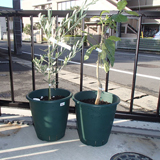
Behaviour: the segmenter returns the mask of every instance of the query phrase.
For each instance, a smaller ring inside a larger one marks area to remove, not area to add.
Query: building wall
[[[26,10],[34,10],[33,3],[35,1],[31,0],[22,0],[21,3],[21,9]],[[25,18],[23,16],[22,22],[24,27],[27,25],[25,24],[30,24],[30,18],[29,17]]]
[[[33,3],[34,5],[34,1],[32,0],[21,0],[21,9],[26,10],[34,10]],[[41,0],[39,0],[39,1],[40,1]]]
[[[61,10],[65,10],[70,8],[71,7],[80,5],[79,6],[84,2],[81,0],[77,0],[79,1],[75,0],[70,1],[64,0],[49,0],[51,1],[43,0],[34,1],[32,0],[22,0],[21,3],[21,8],[25,10],[30,10],[35,9],[37,8],[38,10],[38,6],[43,6],[44,5],[48,6],[51,2],[52,8],[51,6],[52,10],[58,10],[58,3],[60,8],[60,3],[62,6]],[[114,5],[109,2],[105,0],[99,0],[96,4],[89,7],[89,10],[117,10],[117,9]],[[93,0],[88,0],[88,3],[92,1]],[[39,7],[39,9],[43,9],[40,7]]]
[[[132,9],[133,7],[133,9],[138,8],[142,9],[145,8],[149,8],[147,9],[151,10],[151,8],[156,7],[160,7],[160,1],[158,0],[128,0],[127,3],[128,1],[128,5],[126,5]]]
[[[127,0],[128,4],[127,6],[133,10],[148,11],[160,11],[160,0],[133,0],[135,1],[131,0]],[[155,33],[159,31],[160,29],[160,19],[142,19],[142,29],[144,37],[153,37]]]
[[[61,10],[59,9],[64,10],[69,9],[71,7],[75,6],[79,6],[83,4],[83,1],[80,0],[78,1],[75,0],[73,1],[69,4],[70,1],[67,2],[66,0],[55,0],[53,1],[52,2],[52,6],[53,10]],[[105,0],[98,0],[96,4],[89,6],[89,10],[117,10],[117,7],[116,7],[112,4],[109,2]],[[92,2],[92,0],[88,0],[88,3]],[[60,6],[61,3],[61,8]]]
[[[40,0],[36,1],[30,0],[22,0],[21,3],[21,9],[26,10],[35,10],[39,9],[40,10],[45,9],[52,8],[52,10],[58,10],[62,9],[63,10],[70,9],[70,7],[81,5],[84,2],[81,0],[77,1],[77,0],[68,1],[64,0]],[[105,0],[99,0],[97,3],[89,7],[89,10],[117,10],[117,9],[114,5],[109,2]],[[23,18],[23,25],[25,28],[26,24],[30,24],[30,18],[26,17],[28,18]],[[35,23],[39,20],[36,18],[33,19],[34,23]],[[92,1],[93,0],[88,0],[88,3]],[[70,5],[67,5],[69,1]],[[59,5],[59,9],[58,7]],[[61,5],[61,9],[60,7]],[[64,6],[66,7],[63,7]]]
[[[0,17],[0,40],[4,39],[3,38],[3,33],[6,32],[6,24],[5,17]]]
[[[7,34],[6,27],[6,21],[5,17],[0,17],[0,40],[2,40],[4,35]],[[13,20],[11,17],[9,21],[10,28],[11,34],[13,31]]]

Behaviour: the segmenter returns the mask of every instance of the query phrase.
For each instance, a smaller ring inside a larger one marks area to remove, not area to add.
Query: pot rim
[[[55,103],[60,102],[67,99],[71,98],[73,94],[68,90],[60,88],[55,88],[55,90],[68,91],[70,93],[69,96],[66,97],[58,100],[50,101],[41,101],[33,100],[32,97],[31,99],[29,95],[34,92],[45,90],[49,89],[47,88],[43,88],[45,89],[40,89],[32,91],[26,95],[26,98],[30,101],[40,103],[52,103],[57,102]],[[54,89],[53,87],[52,89]]]
[[[75,96],[80,93],[85,92],[83,93],[88,92],[92,92],[97,93],[97,91],[93,91],[89,90],[91,91],[84,91],[78,92],[72,96],[72,98],[74,101],[75,102],[79,104],[84,104],[88,106],[91,106],[92,105],[92,107],[103,107],[108,106],[108,107],[113,105],[114,104],[119,104],[120,102],[120,98],[116,95],[112,93],[108,92],[104,92],[107,93],[108,93],[112,95],[117,97],[117,101],[113,103],[107,104],[106,105],[104,104],[99,105],[101,104],[98,105],[92,104],[82,102],[76,99]]]

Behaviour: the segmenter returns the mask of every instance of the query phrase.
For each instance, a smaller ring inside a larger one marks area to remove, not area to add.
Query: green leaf
[[[65,66],[68,62],[68,59],[69,58],[65,57],[63,65],[64,64]]]
[[[101,18],[98,16],[94,16],[91,18]]]
[[[116,21],[117,22],[124,22],[128,21],[128,20],[127,16],[120,14],[114,14],[116,15],[112,15],[112,19]]]
[[[115,44],[112,40],[108,39],[106,39],[105,42],[105,46],[110,53],[115,53]]]
[[[98,45],[93,45],[93,46],[89,48],[86,52],[85,57],[84,55],[84,60],[90,59],[89,58],[89,57],[92,52],[92,51],[98,47],[100,46]]]
[[[48,18],[50,21],[51,17],[51,12],[52,11],[48,10]]]
[[[106,11],[102,11],[100,15],[101,16],[105,13],[111,13],[109,11],[105,10]]]
[[[109,62],[108,62],[105,60],[103,60],[104,68],[105,72],[108,73],[109,69]]]
[[[81,40],[82,41],[78,43],[78,48],[80,48],[83,44],[85,39],[85,35]]]
[[[101,51],[100,58],[103,59],[101,60],[106,59],[107,55],[107,49],[104,43],[102,45],[102,53]]]
[[[135,16],[139,16],[140,15],[136,12],[132,11],[124,11],[127,13]]]
[[[93,35],[85,31],[81,31],[82,33],[86,33],[88,35],[92,38],[93,38]]]
[[[111,66],[113,66],[115,58],[114,59],[115,51],[115,44],[112,40],[108,39],[105,40],[105,45],[107,49],[106,52],[107,50],[107,59],[108,57],[110,64],[111,62]]]
[[[56,53],[55,56],[55,58],[58,58],[59,57],[59,53]]]
[[[108,57],[109,61],[112,67],[113,67],[115,59],[115,57],[113,53],[111,55],[109,52]]]
[[[111,36],[107,39],[111,40],[116,41],[121,41],[121,38],[114,36]]]
[[[126,0],[122,0],[117,3],[117,7],[120,12],[125,8],[127,4]]]

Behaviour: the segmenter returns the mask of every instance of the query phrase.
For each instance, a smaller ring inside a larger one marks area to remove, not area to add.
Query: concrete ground
[[[140,122],[136,121],[125,120],[115,119],[111,134],[108,143],[100,147],[96,147],[88,146],[82,143],[79,139],[78,134],[76,128],[76,118],[74,114],[69,114],[67,127],[65,135],[63,138],[55,142],[47,142],[39,140],[36,135],[32,122],[30,110],[17,109],[13,109],[5,107],[2,107],[2,115],[0,118],[0,159],[5,160],[13,160],[11,159],[20,160],[82,160],[109,160],[114,155],[118,153],[125,152],[133,152],[145,155],[155,160],[159,160],[160,152],[160,125],[157,123]],[[142,160],[141,158],[137,160]]]

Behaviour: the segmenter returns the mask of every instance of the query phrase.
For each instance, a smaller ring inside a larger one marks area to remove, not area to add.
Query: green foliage
[[[28,35],[31,35],[31,25],[29,24],[25,24],[27,25],[23,28],[23,32]]]
[[[76,25],[76,27],[68,32],[69,35],[75,36],[80,33],[79,32],[81,29],[81,22],[78,22],[80,23]],[[72,19],[74,20],[69,23],[71,24],[66,25],[65,28],[67,30],[69,26],[70,25],[74,25],[74,24],[76,21],[76,19]],[[75,6],[73,7],[72,7],[68,10],[79,10],[80,8],[80,6]],[[84,18],[85,23],[86,22],[90,21],[90,18]],[[83,27],[85,28],[88,26],[86,25]],[[94,0],[93,3],[97,2]]]
[[[140,15],[136,12],[132,11],[124,11],[127,13],[135,16],[139,16]]]
[[[84,55],[84,60],[90,59],[89,58],[89,57],[93,50],[99,47],[99,45],[93,45],[93,46],[89,48],[86,52],[85,57]]]
[[[47,41],[48,40],[44,37],[43,36],[43,41]]]
[[[84,17],[86,16],[86,12],[89,5],[93,4],[98,0],[94,0],[90,3],[87,3],[87,0],[86,0],[82,6],[78,9],[74,10],[70,15],[69,12],[66,16],[58,26],[56,26],[56,17],[52,17],[52,13],[49,9],[48,12],[48,16],[46,17],[40,13],[38,17],[39,17],[39,23],[45,35],[46,41],[47,39],[48,49],[43,51],[47,53],[43,55],[41,55],[40,59],[36,58],[33,61],[38,72],[42,73],[46,77],[45,81],[47,82],[49,86],[49,90],[48,95],[50,101],[51,97],[51,85],[55,86],[55,77],[56,73],[58,73],[76,54],[76,53],[80,51],[84,42],[85,37],[75,43],[72,47],[67,45],[63,43],[63,40],[68,33],[72,30],[76,28]],[[59,65],[57,64],[57,60],[63,53],[67,54],[65,57],[64,62]],[[67,25],[67,30],[66,28]]]
[[[119,14],[115,14],[117,15],[113,15],[112,18],[114,21],[119,22],[127,22],[128,20],[128,19],[125,15]]]
[[[41,29],[41,26],[39,22],[37,23],[35,23],[34,27],[37,29]]]
[[[81,35],[65,35],[65,37],[81,37]]]
[[[108,29],[112,29],[116,30],[117,25],[117,22],[121,23],[122,22],[126,22],[128,21],[127,16],[126,16],[121,13],[125,12],[123,10],[126,6],[127,5],[127,1],[126,0],[122,0],[117,3],[117,9],[119,10],[117,14],[109,16],[111,15],[107,14],[110,12],[108,11],[102,11],[100,15],[101,16],[95,16],[92,18],[98,18],[99,20],[98,24],[102,25],[101,26],[101,39],[100,43],[92,46],[87,50],[85,56],[84,55],[84,60],[90,59],[89,58],[90,56],[94,49],[95,51],[95,48],[98,52],[97,67],[96,72],[98,83],[97,97],[96,98],[95,104],[98,105],[99,103],[102,90],[102,85],[100,81],[99,74],[99,66],[103,66],[105,72],[107,73],[109,70],[110,66],[112,66],[113,67],[115,59],[115,42],[121,40],[119,37],[111,36],[106,39],[106,32]],[[135,12],[131,11],[127,11],[128,14],[132,14],[137,16],[139,15]]]
[[[117,7],[120,12],[125,8],[127,4],[126,0],[122,0],[117,3]]]
[[[100,49],[98,53],[100,62],[100,65],[105,67],[104,68],[105,72],[108,72],[110,67],[114,65],[114,63],[115,57],[114,59],[115,51],[115,42],[121,40],[119,37],[111,36],[106,39],[105,35],[107,30],[109,29],[113,29],[116,30],[117,25],[117,22],[121,23],[122,22],[127,22],[128,20],[127,16],[123,15],[123,12],[125,12],[132,15],[138,16],[138,14],[136,12],[132,11],[126,11],[122,10],[126,7],[127,3],[127,2],[126,0],[122,0],[117,3],[117,8],[119,11],[118,13],[110,16],[109,13],[111,12],[107,11],[102,11],[100,15],[101,16],[95,16],[91,18],[97,18],[99,19],[99,23],[97,24],[100,24],[102,29],[101,38],[101,43],[90,47],[86,52],[84,59],[85,60],[89,59],[89,57],[94,49],[98,48]]]

